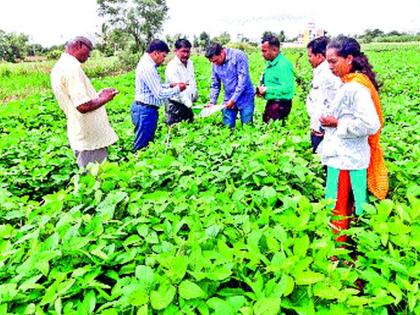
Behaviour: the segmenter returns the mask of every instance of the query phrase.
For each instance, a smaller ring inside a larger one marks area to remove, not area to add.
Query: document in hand
[[[207,117],[211,115],[216,112],[221,111],[224,107],[225,109],[225,105],[214,105],[212,106],[203,108],[199,115],[199,117]]]

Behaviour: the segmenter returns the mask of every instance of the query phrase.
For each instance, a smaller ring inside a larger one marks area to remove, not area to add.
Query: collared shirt
[[[160,79],[159,73],[157,71],[157,65],[153,60],[148,53],[145,53],[140,60],[138,64],[136,69],[135,90],[135,100],[148,105],[153,105],[158,107],[163,105],[166,100],[171,97],[175,95],[179,94],[180,90],[178,86],[172,88],[167,84],[161,84]]]
[[[51,73],[51,85],[60,107],[64,112],[67,118],[67,133],[70,145],[73,150],[82,151],[104,148],[114,143],[119,139],[110,125],[105,107],[104,105],[93,111],[82,113],[77,110],[78,106],[97,98],[98,96],[90,81],[83,71],[80,62],[70,54],[64,53],[54,66]]]
[[[313,71],[313,79],[311,85],[311,89],[306,101],[307,111],[310,118],[310,127],[311,129],[319,132],[321,126],[319,120],[324,110],[329,107],[335,96],[339,87],[343,84],[339,78],[333,74],[329,68],[327,61],[324,61],[316,67]]]
[[[232,100],[234,101],[237,108],[241,109],[253,104],[254,100],[254,89],[250,77],[247,57],[241,50],[226,48],[226,61],[221,65],[212,64],[212,81],[210,95],[210,100],[212,104],[216,104],[221,88],[221,83],[223,83],[225,96],[224,101],[225,102]]]
[[[197,97],[197,90],[194,72],[193,62],[189,59],[186,66],[176,55],[168,64],[166,68],[165,73],[167,83],[174,83],[183,82],[188,84],[187,89],[179,94],[170,99],[181,103],[190,108],[192,107],[192,103]]]
[[[290,100],[293,98],[294,92],[294,76],[293,67],[290,61],[280,53],[275,59],[271,61],[267,61],[263,76],[263,82],[266,89],[264,96],[265,100],[277,100],[281,99]]]
[[[324,139],[318,148],[321,158],[323,164],[342,170],[350,170],[367,169],[370,161],[370,147],[368,143],[368,137],[378,131],[381,125],[369,90],[364,86],[356,82],[344,83],[338,91],[334,100],[331,105],[327,110],[326,115],[330,115],[338,119],[338,124],[336,128],[329,127],[325,127],[325,132]]]

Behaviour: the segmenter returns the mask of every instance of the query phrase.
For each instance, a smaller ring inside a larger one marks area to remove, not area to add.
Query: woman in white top
[[[353,208],[357,216],[363,213],[362,205],[367,202],[367,170],[370,164],[371,150],[368,139],[372,135],[376,134],[381,129],[381,122],[375,102],[375,96],[379,105],[377,94],[378,85],[375,78],[375,74],[367,58],[360,50],[360,46],[355,39],[346,37],[338,37],[330,42],[327,47],[326,57],[330,68],[335,75],[341,78],[344,83],[338,91],[334,100],[320,119],[321,124],[325,130],[325,137],[319,149],[322,161],[328,168],[327,173],[326,198],[337,200],[333,212],[335,217],[332,222],[334,233],[347,229],[349,225],[349,217],[353,215]],[[344,242],[348,239],[344,234],[337,238],[337,242]]]

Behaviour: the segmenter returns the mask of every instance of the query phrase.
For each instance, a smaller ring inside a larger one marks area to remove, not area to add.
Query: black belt
[[[144,103],[139,101],[135,101],[136,105],[144,106],[145,107],[149,107],[157,109],[158,107],[158,106],[147,104]]]
[[[267,103],[271,103],[269,104],[276,103],[288,103],[292,101],[291,99],[270,99],[272,100],[267,100]]]

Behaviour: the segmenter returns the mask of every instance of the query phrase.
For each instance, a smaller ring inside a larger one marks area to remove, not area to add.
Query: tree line
[[[168,7],[165,0],[97,0],[98,8],[98,15],[105,20],[96,36],[96,49],[106,56],[112,56],[119,55],[122,59],[126,58],[134,60],[144,51],[148,43],[161,32],[164,21],[168,18]],[[15,62],[23,60],[28,56],[45,56],[54,59],[58,57],[63,49],[63,45],[46,48],[38,44],[29,43],[29,36],[21,33],[10,33],[0,30],[0,60],[8,62]],[[386,33],[378,29],[371,30],[367,29],[364,34],[352,36],[363,42],[397,42],[420,41],[420,33],[411,34],[394,31]],[[203,31],[198,35],[193,35],[192,44],[198,50],[204,50],[211,41],[216,41],[224,45],[233,41],[229,33],[225,32],[213,38],[207,32]],[[236,41],[238,48],[251,47],[257,47],[259,43],[248,38],[243,34],[238,34]],[[171,36],[167,35],[164,39],[171,45],[180,37],[186,37],[182,33]],[[283,30],[274,34],[279,37],[281,42],[296,40],[287,38]],[[267,31],[262,34],[272,33]]]

